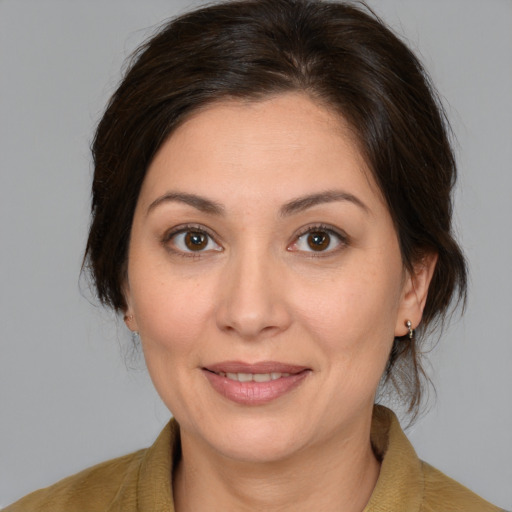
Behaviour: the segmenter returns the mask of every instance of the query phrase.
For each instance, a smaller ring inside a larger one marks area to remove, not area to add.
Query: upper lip
[[[239,361],[226,361],[217,363],[209,364],[203,368],[215,373],[242,373],[255,374],[278,373],[283,373],[296,374],[309,369],[309,368],[305,366],[272,361],[265,361],[254,363],[247,363]]]

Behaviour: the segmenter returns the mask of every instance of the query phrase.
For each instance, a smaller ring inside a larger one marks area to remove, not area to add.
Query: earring
[[[408,336],[411,341],[413,340],[415,335],[415,331],[412,327],[412,324],[410,320],[406,320],[405,325],[408,329],[409,331]]]
[[[129,315],[124,315],[124,320],[127,326],[131,332],[132,343],[137,344],[138,341],[140,337],[138,331],[131,331],[130,326],[129,328],[128,322],[132,322],[134,318],[134,317],[133,313]]]

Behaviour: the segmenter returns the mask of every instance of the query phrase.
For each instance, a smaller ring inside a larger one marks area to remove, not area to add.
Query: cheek
[[[377,359],[379,365],[381,359],[386,359],[394,336],[395,323],[401,296],[401,264],[396,261],[371,260],[366,262],[355,259],[326,280],[307,284],[301,289],[295,289],[296,304],[303,322],[311,333],[324,347],[325,352],[333,356],[351,361],[356,357]]]
[[[199,337],[211,315],[214,294],[211,281],[201,279],[185,279],[181,276],[173,274],[168,267],[162,269],[157,266],[145,266],[142,261],[137,265],[132,267],[130,277],[130,286],[133,309],[141,337],[149,348],[154,345],[175,350],[188,350]]]
[[[192,280],[180,280],[177,276],[165,278],[160,274],[154,278],[150,273],[144,271],[138,280],[136,271],[132,275],[132,294],[134,301],[134,312],[137,319],[145,360],[150,376],[157,391],[165,404],[176,415],[190,407],[190,395],[193,391],[194,382],[190,381],[189,372],[198,366],[204,346],[204,337],[211,314],[212,304],[209,288],[205,283],[197,283]]]

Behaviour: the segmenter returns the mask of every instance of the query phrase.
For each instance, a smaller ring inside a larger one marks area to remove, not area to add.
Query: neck
[[[335,510],[342,512],[361,512],[369,500],[378,478],[380,466],[372,451],[369,434],[370,424],[365,431],[341,440],[335,435],[321,445],[313,445],[284,460],[260,463],[242,462],[227,458],[215,452],[208,446],[199,446],[195,440],[182,431],[182,458],[175,473],[173,485],[176,512],[212,512],[228,510],[282,512],[286,511]]]

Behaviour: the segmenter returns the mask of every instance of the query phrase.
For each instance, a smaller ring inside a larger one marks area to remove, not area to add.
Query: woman
[[[441,112],[420,65],[407,48],[375,18],[348,5],[280,0],[221,4],[176,19],[143,47],[111,101],[95,135],[92,221],[86,254],[100,300],[122,314],[129,329],[139,337],[153,383],[175,418],[150,449],[106,463],[25,498],[7,510],[367,510],[499,510],[418,459],[390,410],[373,406],[380,381],[396,385],[414,413],[419,403],[421,370],[417,353],[422,334],[445,315],[453,298],[464,298],[466,279],[464,259],[451,233],[451,194],[456,170]]]

